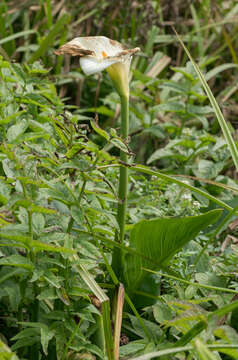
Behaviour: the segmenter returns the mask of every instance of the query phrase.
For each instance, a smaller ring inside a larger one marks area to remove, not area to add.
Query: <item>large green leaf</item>
[[[176,254],[186,243],[195,238],[198,233],[217,220],[221,213],[221,210],[213,210],[201,215],[181,218],[158,218],[150,220],[143,220],[137,223],[133,228],[130,235],[130,246],[146,257],[141,257],[130,254],[126,254],[124,258],[124,277],[129,293],[134,292],[137,290],[146,290],[145,288],[141,289],[142,283],[146,276],[147,291],[153,292],[153,288],[156,284],[147,276],[151,276],[144,269],[156,270],[167,265],[172,256]],[[150,259],[154,261],[149,261]]]

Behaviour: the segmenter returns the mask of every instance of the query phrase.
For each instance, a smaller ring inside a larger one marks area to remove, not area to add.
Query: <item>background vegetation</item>
[[[237,50],[238,46],[237,31],[238,3],[234,0],[116,1],[101,0],[75,1],[26,0],[12,1],[3,0],[0,4],[0,285],[0,359],[114,359],[110,347],[115,346],[116,318],[109,319],[109,302],[114,315],[113,299],[122,278],[125,285],[125,299],[120,340],[120,359],[202,359],[238,359],[238,334],[237,231],[238,191],[235,161],[220,126],[219,117],[207,96],[192,63],[172,30],[173,25],[202,71],[220,107],[235,142],[234,156],[237,156]],[[106,74],[85,77],[79,68],[78,59],[54,56],[54,50],[74,36],[104,35],[133,47],[139,46],[142,52],[133,59],[130,106],[130,144],[125,144],[120,137],[120,111],[119,98]],[[126,224],[127,244],[119,245],[113,240],[118,227],[116,216],[119,158],[120,149],[130,154],[130,184]],[[172,228],[167,247],[159,253],[148,251],[137,243],[136,233],[146,237],[146,221],[154,219],[155,235]],[[116,277],[110,264],[114,246],[125,253],[124,273],[121,280]],[[173,243],[173,235],[182,233],[179,245]],[[142,283],[139,289],[135,284],[139,277]]]

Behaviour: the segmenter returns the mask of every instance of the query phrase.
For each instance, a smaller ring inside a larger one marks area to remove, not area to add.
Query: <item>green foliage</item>
[[[143,220],[136,224],[133,228],[130,235],[130,246],[134,248],[138,252],[146,256],[143,259],[139,257],[128,254],[125,256],[124,265],[124,275],[128,290],[132,294],[137,290],[156,295],[159,289],[159,287],[153,279],[151,275],[146,274],[145,269],[156,270],[167,267],[172,256],[176,254],[183,246],[197,235],[202,229],[215,222],[221,213],[218,209],[209,213],[193,217],[175,218],[168,218],[148,220]],[[138,302],[141,301],[141,306],[145,305],[139,297]]]
[[[181,0],[168,7],[167,1],[127,2],[105,2],[62,1],[58,3],[42,0],[38,3],[5,1],[0,4],[0,276],[1,324],[0,359],[114,359],[113,324],[115,312],[114,295],[121,279],[125,282],[125,305],[123,314],[120,353],[121,359],[234,359],[238,359],[237,308],[237,231],[235,227],[237,212],[237,182],[231,155],[236,159],[237,78],[237,32],[234,23],[238,8],[235,1],[205,1],[189,6]],[[69,71],[69,60],[54,56],[54,50],[75,35],[83,36],[103,34],[132,46],[141,46],[142,52],[132,63],[129,144],[119,136],[119,99],[106,75],[86,78],[73,60]],[[120,150],[129,157],[129,187],[124,244],[114,242],[119,228],[116,215]],[[116,247],[123,253],[123,275],[118,279],[112,268],[112,254]],[[189,62],[167,25],[174,23],[192,57]],[[192,58],[200,65],[194,70]],[[226,132],[223,137],[219,123]]]
[[[84,213],[81,213],[80,199],[83,194],[78,192],[83,183],[94,181],[89,179],[93,162],[88,155],[83,156],[80,163],[69,163],[62,161],[65,167],[61,169],[60,152],[66,158],[68,151],[73,145],[72,135],[76,139],[79,134],[71,121],[67,128],[62,123],[63,105],[57,96],[53,84],[46,82],[42,83],[38,76],[42,76],[42,67],[36,63],[31,67],[24,68],[19,65],[13,65],[1,60],[2,91],[1,95],[5,106],[1,107],[3,120],[8,116],[1,133],[2,139],[1,153],[2,165],[1,172],[2,206],[2,227],[0,233],[3,250],[0,261],[2,266],[1,275],[3,285],[1,290],[2,308],[3,314],[9,310],[16,313],[20,327],[26,327],[14,336],[15,331],[13,326],[11,335],[14,350],[22,349],[26,356],[31,356],[41,344],[45,356],[53,351],[55,346],[59,357],[64,353],[66,345],[67,352],[77,344],[77,351],[92,351],[104,358],[103,351],[96,347],[89,350],[85,336],[91,325],[90,337],[96,330],[94,318],[98,316],[98,310],[92,306],[89,296],[91,291],[96,296],[100,296],[81,282],[87,270],[79,272],[77,268],[80,263],[92,268],[100,255],[94,243],[90,242],[90,234],[79,237],[71,232],[70,221],[78,227],[84,228]],[[102,213],[98,200],[103,189],[99,187],[97,196],[89,195],[88,218]],[[73,185],[71,178],[74,169],[83,169],[78,183]],[[96,145],[82,143],[81,149],[86,147],[96,152],[95,156],[101,157]],[[82,333],[73,317],[78,317],[79,324],[84,323],[84,329]],[[26,305],[30,309],[22,323]],[[73,255],[77,253],[83,257],[80,262]],[[52,138],[55,128],[59,137]],[[19,84],[18,89],[14,91],[15,83]],[[74,301],[78,296],[82,300],[78,302]],[[17,111],[18,117],[10,116]],[[65,319],[59,327],[59,320]],[[19,272],[10,269],[19,268]],[[81,338],[80,347],[77,338]],[[112,217],[105,212],[106,217]],[[104,301],[99,297],[100,303]],[[62,311],[65,306],[66,313]],[[82,131],[82,137],[86,136]]]
[[[0,341],[0,356],[1,360],[18,360],[18,357],[12,352],[11,351],[8,347],[8,346],[3,343],[5,342]]]
[[[217,119],[222,130],[223,134],[232,156],[232,158],[237,170],[238,170],[238,153],[236,145],[234,141],[230,130],[226,122],[219,106],[209,86],[206,81],[206,80],[201,71],[195,62],[187,49],[183,43],[181,42],[194,67],[195,70],[200,80],[209,99],[214,111],[216,114]],[[181,41],[179,37],[177,38]]]

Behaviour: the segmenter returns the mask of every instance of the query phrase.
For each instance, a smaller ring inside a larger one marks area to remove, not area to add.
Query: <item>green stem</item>
[[[65,269],[64,270],[64,275],[66,287],[66,291],[68,291],[69,285],[69,278],[70,262],[68,258],[64,260]],[[86,185],[87,181],[83,175],[84,180],[82,185],[78,199],[78,205],[79,207]],[[71,215],[68,225],[67,230],[67,234],[71,234],[72,229],[74,222],[74,220],[72,216]],[[58,301],[59,309],[63,306],[61,300]],[[95,164],[96,166],[96,161]],[[98,160],[98,157],[97,158]]]
[[[33,240],[33,228],[32,215],[32,211],[30,210],[28,210],[28,221],[29,235],[31,239],[31,243]],[[30,244],[30,248],[32,245],[33,244]]]
[[[128,178],[128,168],[121,166],[120,168],[119,191],[119,196],[118,209],[117,216],[120,229],[119,242],[123,244],[125,232],[125,222],[126,218],[127,200]],[[121,97],[121,135],[122,139],[126,141],[128,140],[129,114],[129,97]],[[125,152],[121,151],[120,154],[120,159],[123,163],[127,164],[128,160],[128,156]]]
[[[75,324],[75,328],[70,337],[67,343],[66,344],[63,355],[62,360],[65,360],[68,352],[69,347],[74,339],[81,325],[83,320],[81,318],[76,326]]]
[[[27,251],[27,257],[33,262],[31,263],[35,263],[35,255],[32,247],[33,235],[33,226],[32,211],[30,208],[28,211],[27,209],[28,219],[28,229],[30,240],[28,245],[29,247]],[[31,305],[30,308],[30,312],[31,322],[38,322],[39,304],[39,302],[37,298],[38,292],[38,288],[36,282],[34,282],[33,286],[34,300]],[[37,343],[29,347],[29,354],[28,356],[30,360],[38,360],[39,356],[39,347]],[[31,199],[28,195],[26,186],[22,181],[21,183],[23,191],[24,197],[27,200]],[[21,313],[20,316],[22,316]]]
[[[73,226],[74,221],[73,217],[70,217],[70,218],[67,229],[66,233],[69,234],[70,234]]]
[[[128,168],[121,165],[120,169],[119,190],[118,195],[119,201],[118,199],[117,218],[119,226],[119,237],[116,233],[116,240],[123,245],[125,233],[126,214],[127,206],[128,179]],[[129,96],[121,96],[121,136],[124,141],[128,141],[129,117]],[[115,272],[119,278],[121,278],[122,260],[122,253],[120,248],[114,248],[113,256],[112,261],[112,266]],[[120,159],[123,164],[128,164],[128,156],[125,152],[121,151],[120,154]]]

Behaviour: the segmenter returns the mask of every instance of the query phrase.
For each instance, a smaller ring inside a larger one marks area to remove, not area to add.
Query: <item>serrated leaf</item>
[[[129,152],[127,147],[123,142],[123,141],[118,138],[115,137],[110,140],[110,141],[114,146],[118,148],[122,151],[128,154]]]
[[[43,350],[44,354],[47,355],[48,355],[48,347],[49,341],[53,338],[55,334],[54,331],[49,330],[48,326],[47,328],[44,327],[40,329],[41,343]]]
[[[164,130],[161,126],[157,125],[153,125],[143,131],[144,134],[150,134],[160,139],[165,139],[166,137],[165,131]]]
[[[172,70],[176,72],[181,73],[183,75],[189,80],[193,82],[197,81],[198,79],[193,76],[190,72],[186,71],[188,69],[183,68],[173,67],[171,67]]]
[[[194,105],[188,104],[187,107],[187,112],[193,114],[200,115],[204,115],[209,114],[214,112],[213,108],[209,106]]]
[[[22,243],[26,245],[30,244],[31,238],[23,233],[24,234],[20,235],[21,232],[16,230],[17,231],[14,231],[8,230],[8,226],[7,226],[3,229],[1,229],[0,234],[0,238],[6,239]]]
[[[42,300],[49,299],[47,300],[52,300],[57,299],[57,294],[56,296],[55,288],[50,288],[43,290],[37,297],[37,299],[41,301]]]
[[[177,102],[168,102],[163,104],[157,105],[152,109],[157,112],[162,111],[172,112],[184,114],[186,112],[185,105],[181,103]]]
[[[109,141],[110,137],[106,131],[100,128],[98,124],[93,120],[91,120],[90,123],[95,132],[99,134],[99,135],[103,137],[108,141]]]
[[[24,113],[26,113],[26,110],[21,110],[23,111],[19,111],[4,118],[0,119],[0,125],[4,125],[7,124],[13,120],[17,119],[18,118]]]
[[[47,102],[46,98],[39,94],[35,93],[29,93],[25,95],[25,98],[32,100],[35,103],[33,104],[42,105],[48,105],[48,100]]]
[[[11,280],[10,279],[3,287],[4,291],[7,293],[9,300],[10,306],[12,311],[18,311],[19,306],[21,301],[22,300],[21,295],[19,284]]]
[[[172,310],[167,306],[169,305],[160,302],[154,305],[153,306],[153,314],[155,318],[156,321],[160,324],[164,322],[172,319]]]
[[[212,161],[203,159],[201,159],[198,163],[197,169],[194,169],[194,174],[199,178],[209,179],[213,179],[216,178],[223,168],[224,166],[223,162],[220,162],[216,163]]]
[[[22,330],[15,335],[15,336],[10,339],[13,341],[14,341],[25,338],[32,336],[39,335],[40,329],[38,328],[34,328],[30,327],[32,328],[27,328]]]
[[[75,254],[76,251],[72,249],[70,249],[63,247],[46,244],[42,242],[35,240],[34,239],[31,243],[31,246],[35,248],[35,250],[39,251],[46,250],[44,251],[54,252],[58,252],[70,254]]]
[[[47,208],[42,206],[34,205],[34,203],[31,207],[31,211],[33,212],[45,214],[57,214],[57,211],[54,209]]]
[[[131,341],[126,345],[124,345],[120,347],[120,357],[123,357],[134,354],[140,350],[143,350],[145,348],[145,344],[137,342],[138,341]]]
[[[43,275],[43,277],[48,283],[54,287],[59,289],[61,287],[61,283],[62,283],[61,279],[52,273],[51,271],[47,270],[46,270]]]
[[[71,205],[71,213],[74,220],[75,220],[78,225],[82,226],[84,223],[84,213],[82,208],[78,206],[73,205],[72,207]]]
[[[157,150],[149,157],[148,161],[147,159],[147,164],[149,164],[153,162],[162,158],[166,158],[167,157],[179,160],[181,162],[183,162],[187,160],[187,157],[183,155],[178,153],[178,151],[166,148],[162,148]]]
[[[161,85],[159,86],[162,88],[168,88],[174,91],[179,93],[186,94],[188,93],[190,89],[188,84],[182,84],[175,81],[169,80],[170,81],[166,81]]]
[[[69,143],[69,142],[66,136],[60,126],[57,126],[57,123],[53,123],[53,124],[55,131],[63,143],[65,147],[67,147]]]
[[[99,114],[105,115],[111,117],[115,116],[114,115],[114,111],[105,106],[101,105],[103,106],[100,106],[96,108],[95,107],[93,108],[89,108],[84,111],[91,112],[95,113],[95,111]]]
[[[207,82],[208,81],[219,73],[231,68],[237,68],[238,66],[237,64],[229,63],[225,63],[227,64],[224,64],[217,66],[213,69],[209,71],[205,74],[205,78]]]
[[[24,268],[32,271],[34,268],[34,266],[30,260],[23,256],[19,255],[15,254],[17,255],[13,255],[6,257],[0,259],[0,265],[12,266]]]
[[[43,231],[45,224],[45,219],[41,212],[36,212],[32,214],[32,220],[34,231],[37,231],[35,232],[40,233],[42,231]]]
[[[70,159],[74,157],[79,151],[83,149],[83,148],[82,144],[78,143],[77,145],[77,143],[75,144],[66,152],[65,156]]]
[[[18,340],[18,341],[10,348],[14,351],[22,347],[29,347],[36,343],[38,343],[40,340],[40,336],[35,336],[33,337],[29,337]]]
[[[70,304],[70,300],[64,288],[62,286],[59,290],[57,287],[56,292],[60,300],[67,306],[71,305]]]
[[[7,134],[7,138],[10,143],[13,142],[15,142],[19,136],[23,134],[26,130],[28,126],[28,121],[25,119],[23,119],[15,125],[13,125],[8,129]]]
[[[143,319],[143,321],[151,337],[155,343],[160,339],[162,335],[162,331],[160,327],[157,323],[147,320]],[[132,324],[132,326],[135,332],[139,337],[144,338],[145,338],[145,335],[144,330],[141,325],[141,324],[136,316],[128,314],[130,320]]]

